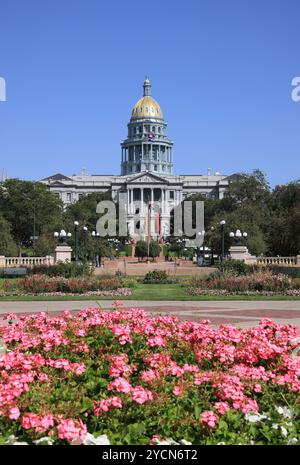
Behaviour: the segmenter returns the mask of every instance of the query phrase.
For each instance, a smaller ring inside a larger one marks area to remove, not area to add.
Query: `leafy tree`
[[[4,216],[0,216],[0,255],[11,256],[17,256],[18,254],[18,249],[15,243],[11,234],[11,229],[9,223],[2,217]]]
[[[35,235],[40,236],[43,232],[54,231],[62,222],[63,205],[61,200],[54,194],[50,192],[46,186],[38,182],[24,181],[16,179],[10,179],[2,183],[6,190],[6,196],[0,196],[0,211],[6,220],[10,223],[14,240],[19,244],[25,244],[29,245],[31,236]]]
[[[148,249],[147,242],[142,240],[138,240],[140,241],[137,241],[135,249],[135,256],[141,258],[147,257],[148,253]]]
[[[48,233],[44,233],[39,236],[39,237],[35,243],[35,255],[38,256],[42,257],[53,254],[56,246],[57,245],[57,241],[53,236],[53,234]]]
[[[160,255],[160,253],[161,249],[159,243],[155,241],[151,241],[149,245],[149,255],[154,259]]]
[[[270,187],[263,172],[256,168],[251,174],[243,173],[236,175],[234,179],[230,182],[228,190],[225,193],[223,202],[223,207],[232,205],[235,206],[251,202],[259,206],[265,206],[270,198]],[[231,201],[229,204],[227,200]]]
[[[79,199],[78,201],[71,205],[67,206],[64,217],[65,217],[65,222],[71,230],[74,226],[74,221],[78,221],[82,226],[85,225],[91,230],[95,230],[97,221],[99,219],[99,215],[96,211],[97,206],[100,201],[112,200],[110,191],[102,193],[92,193]]]

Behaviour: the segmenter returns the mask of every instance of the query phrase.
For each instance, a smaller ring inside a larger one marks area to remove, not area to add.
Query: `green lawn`
[[[226,296],[212,296],[208,295],[196,296],[187,295],[185,287],[179,284],[143,284],[139,283],[136,288],[134,288],[131,296],[121,298],[121,300],[133,300],[156,301],[160,300],[189,301],[204,301],[208,300],[212,301],[235,300],[252,300],[256,301],[263,300],[300,300],[300,297],[293,297],[281,295],[269,296],[252,296],[242,295],[234,296],[230,295]],[[12,296],[0,297],[0,301],[58,301],[99,300],[111,300],[114,299],[110,297],[88,296],[83,295],[73,296],[40,296]]]

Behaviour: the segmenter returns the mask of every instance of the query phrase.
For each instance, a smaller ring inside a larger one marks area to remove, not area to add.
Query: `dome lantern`
[[[149,79],[148,76],[145,76],[144,85],[143,83],[144,94],[142,95],[146,96],[150,96],[151,94],[151,84]]]

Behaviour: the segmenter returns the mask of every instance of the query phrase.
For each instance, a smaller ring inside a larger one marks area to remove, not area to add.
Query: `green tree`
[[[0,255],[11,256],[17,256],[18,254],[18,249],[15,242],[14,241],[11,232],[11,228],[9,224],[6,219],[1,216],[0,217]]]
[[[31,236],[38,236],[45,232],[53,232],[62,222],[63,205],[61,200],[54,194],[50,192],[46,186],[38,182],[24,181],[16,179],[8,179],[3,185],[6,190],[6,196],[0,196],[0,212],[11,225],[12,234],[16,243],[21,244],[29,245]]]
[[[160,247],[159,243],[155,241],[151,241],[149,245],[149,253],[150,257],[154,259],[160,255],[161,248]]]
[[[49,233],[42,233],[37,240],[35,244],[35,255],[41,257],[42,257],[53,254],[56,246],[57,245],[57,241],[53,236],[53,234]]]
[[[147,257],[148,253],[148,249],[147,242],[142,240],[138,240],[140,241],[137,241],[135,249],[135,256],[141,258]]]
[[[82,226],[85,225],[91,230],[95,230],[97,221],[100,215],[96,212],[97,206],[100,201],[111,200],[111,191],[102,193],[92,193],[81,198],[73,204],[67,206],[64,217],[65,217],[65,224],[69,225],[70,230],[72,227],[73,229],[74,221],[78,221]]]
[[[265,207],[270,198],[270,187],[263,172],[256,168],[251,174],[243,173],[237,175],[230,181],[228,189],[225,193],[223,201],[221,203],[221,207],[225,210],[247,203],[254,203],[256,206]]]

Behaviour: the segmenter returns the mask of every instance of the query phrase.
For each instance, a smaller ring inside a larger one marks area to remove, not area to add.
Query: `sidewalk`
[[[182,319],[197,321],[208,319],[214,324],[231,323],[241,327],[254,326],[258,324],[260,319],[265,318],[269,318],[279,323],[284,324],[289,323],[298,325],[300,331],[300,301],[142,301],[128,300],[123,302],[126,308],[142,308],[153,314],[161,313],[166,314],[170,313],[175,315]],[[0,302],[0,317],[7,313],[35,313],[40,311],[55,313],[66,309],[75,312],[83,309],[87,307],[100,308],[107,310],[113,308],[113,300],[106,300],[98,301],[78,301],[12,302]]]

